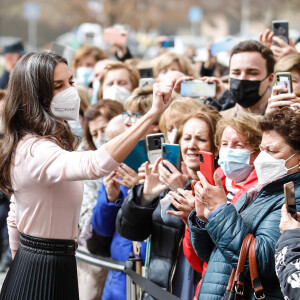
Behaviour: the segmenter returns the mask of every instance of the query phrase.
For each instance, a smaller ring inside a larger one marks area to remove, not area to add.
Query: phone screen
[[[193,98],[202,97],[215,97],[216,93],[216,84],[215,82],[209,83],[199,80],[192,80],[188,81],[182,81],[181,84],[181,96],[186,97],[195,97]]]
[[[289,42],[289,30],[288,21],[281,21],[275,20],[277,21],[273,21],[273,31],[275,36],[277,36],[282,39],[288,44]]]
[[[292,87],[291,76],[287,74],[276,74],[276,85],[278,86],[282,86],[286,88],[287,89],[287,93],[291,93],[293,91]],[[282,92],[277,93],[280,94],[284,92]]]

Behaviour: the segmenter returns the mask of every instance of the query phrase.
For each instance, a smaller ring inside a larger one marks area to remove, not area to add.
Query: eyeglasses
[[[126,112],[123,112],[122,115],[122,119],[124,123],[128,121],[128,117],[132,123],[135,123],[138,118],[139,118],[144,114],[138,113],[136,113],[134,112],[130,114]]]

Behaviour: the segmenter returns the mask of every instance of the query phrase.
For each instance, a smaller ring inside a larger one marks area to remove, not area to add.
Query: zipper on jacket
[[[183,238],[184,237],[182,237],[179,243],[178,250],[175,262],[173,266],[173,270],[172,270],[169,282],[170,288],[170,293],[172,293],[172,283],[176,269],[178,258],[180,250],[181,245]]]

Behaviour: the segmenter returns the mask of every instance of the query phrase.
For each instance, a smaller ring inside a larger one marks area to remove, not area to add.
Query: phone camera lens
[[[200,154],[200,162],[203,163],[203,156],[204,155]]]

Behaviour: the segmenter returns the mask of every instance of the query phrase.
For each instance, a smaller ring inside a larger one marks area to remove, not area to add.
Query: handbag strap
[[[249,251],[249,264],[251,281],[254,292],[255,299],[260,300],[266,299],[265,298],[264,291],[258,275],[257,263],[256,256],[256,238],[253,238],[251,242],[250,248]]]
[[[235,269],[232,269],[231,275],[226,289],[227,291],[231,291],[233,287],[234,283],[235,273],[236,272]]]
[[[242,296],[244,295],[244,282],[245,278],[244,273],[245,265],[248,254],[249,249],[251,242],[254,237],[251,233],[248,233],[244,239],[241,248],[238,263],[235,275],[235,279],[234,281],[236,282],[235,291],[238,294]]]

